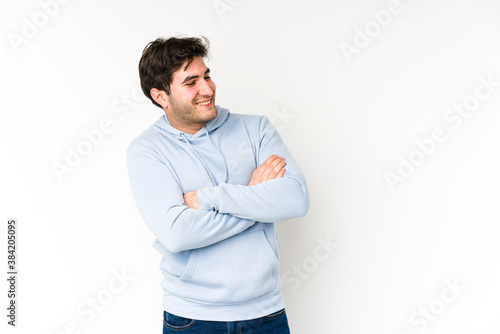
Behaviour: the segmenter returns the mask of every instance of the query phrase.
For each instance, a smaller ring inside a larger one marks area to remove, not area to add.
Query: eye
[[[212,78],[208,75],[203,78],[206,80],[208,80]]]
[[[190,86],[190,87],[195,85],[195,81],[191,81],[193,82],[186,83],[186,86]]]

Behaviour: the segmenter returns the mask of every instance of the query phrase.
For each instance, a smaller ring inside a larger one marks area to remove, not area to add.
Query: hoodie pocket
[[[267,239],[263,230],[256,230],[242,233],[210,246],[198,249],[192,252],[184,272],[181,277],[181,291],[182,297],[202,302],[221,304],[239,303],[259,297],[275,290],[278,284],[278,260]]]

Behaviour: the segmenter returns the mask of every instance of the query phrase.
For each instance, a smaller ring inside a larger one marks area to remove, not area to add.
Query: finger
[[[283,177],[286,171],[285,167],[284,169],[283,167],[275,178],[279,178]]]
[[[256,169],[252,172],[252,175],[248,185],[249,186],[257,184],[258,174],[259,173],[258,168]]]
[[[266,168],[267,168],[274,163],[279,161],[279,157],[275,154],[273,155],[272,155],[267,159],[262,164],[258,166],[256,170],[254,170],[254,175],[258,177],[262,177],[263,174],[266,173]]]
[[[260,178],[262,174],[263,174],[265,170],[265,166],[261,165],[259,165],[252,173],[252,179]]]
[[[188,192],[183,195],[183,196],[185,203],[189,202],[192,197],[193,193],[195,192],[193,191],[188,191]]]
[[[274,178],[280,168],[284,166],[284,157],[280,157],[275,159],[267,165],[265,170],[262,176],[265,180],[268,180]],[[279,167],[276,171],[275,170],[276,167]],[[274,175],[273,173],[274,170]]]
[[[273,154],[262,163],[262,164],[260,165],[265,167],[271,163],[275,160],[278,159],[278,155],[277,154]]]
[[[252,172],[252,176],[248,186],[258,184],[265,181],[269,179],[269,175],[276,166],[278,164],[284,159],[277,156],[277,154],[274,154],[269,157]],[[276,177],[274,174],[272,178]]]
[[[277,177],[280,172],[284,167],[286,163],[285,162],[283,159],[282,161],[277,164],[276,165],[273,169],[269,174],[268,179],[273,179]]]

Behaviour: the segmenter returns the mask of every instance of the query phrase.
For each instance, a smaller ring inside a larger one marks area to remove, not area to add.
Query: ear
[[[163,109],[166,109],[168,106],[168,102],[169,102],[167,93],[165,91],[156,89],[157,88],[152,88],[150,91],[150,93],[152,97],[158,104],[162,106]]]

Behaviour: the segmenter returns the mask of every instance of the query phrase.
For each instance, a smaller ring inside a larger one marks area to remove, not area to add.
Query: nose
[[[202,79],[201,81],[200,79],[199,94],[199,95],[206,96],[212,96],[214,91],[215,86],[212,82],[212,84],[208,81],[204,79]]]

